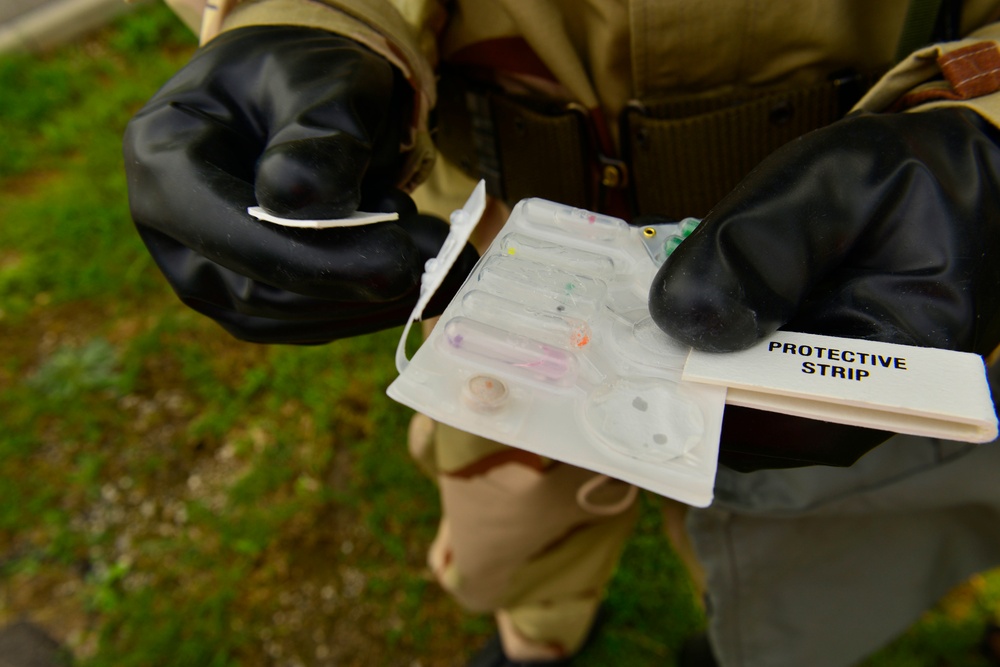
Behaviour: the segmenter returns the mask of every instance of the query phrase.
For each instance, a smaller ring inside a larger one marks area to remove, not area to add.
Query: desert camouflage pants
[[[515,660],[551,659],[574,653],[582,644],[637,517],[636,488],[627,484],[438,424],[418,414],[411,426],[410,451],[439,484],[444,515],[429,555],[429,564],[445,590],[470,610],[495,612],[505,652]]]
[[[1000,565],[1000,445],[978,446],[898,435],[847,469],[819,467],[740,474],[721,469],[716,484],[716,502],[708,509],[685,512],[679,504],[666,502],[665,519],[674,547],[691,568],[696,586],[710,598],[709,625],[720,664],[747,667],[790,667],[804,664],[840,667],[855,663],[905,629],[951,587],[973,574]],[[637,516],[635,487],[481,438],[418,417],[411,429],[411,452],[439,481],[444,515],[428,561],[444,588],[469,609],[495,612],[505,650],[515,660],[538,660],[572,654],[582,643]],[[693,558],[684,515],[699,558]]]

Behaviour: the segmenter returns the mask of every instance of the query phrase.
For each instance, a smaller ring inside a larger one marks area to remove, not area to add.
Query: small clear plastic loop
[[[437,257],[428,260],[425,264],[425,273],[421,276],[420,293],[417,302],[406,323],[396,350],[395,360],[398,372],[402,373],[409,364],[405,348],[407,339],[413,323],[421,318],[424,310],[463,250],[471,234],[481,219],[486,207],[485,181],[481,179],[462,208],[453,212],[451,216],[452,223],[447,236]]]

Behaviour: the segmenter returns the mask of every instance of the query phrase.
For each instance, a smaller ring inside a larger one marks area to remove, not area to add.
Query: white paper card
[[[982,358],[974,354],[869,341],[779,331],[748,350],[723,354],[691,351],[683,371],[684,380],[728,387],[727,403],[835,422],[889,430],[895,432],[983,443],[997,437],[997,422]]]

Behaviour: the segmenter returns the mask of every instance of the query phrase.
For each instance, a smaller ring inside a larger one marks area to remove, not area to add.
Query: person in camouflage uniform
[[[519,197],[542,196],[629,218],[641,215],[706,217],[703,225],[659,272],[650,292],[650,313],[671,335],[696,348],[724,351],[744,348],[778,327],[990,354],[1000,340],[996,298],[1000,97],[1000,2],[932,3],[931,30],[911,45],[916,3],[802,0],[790,3],[668,0],[455,0],[169,0],[179,15],[201,34],[202,48],[132,121],[124,142],[132,212],[139,232],[181,299],[244,340],[314,344],[401,324],[415,302],[420,269],[447,234],[439,219],[461,204],[480,172],[492,174],[490,206],[474,244],[482,252]],[[848,665],[883,645],[962,578],[1000,563],[1000,486],[993,482],[1000,448],[911,437],[890,437],[728,410],[714,504],[695,511],[667,502],[671,538],[708,600],[712,652],[725,666]],[[501,639],[476,664],[556,664],[573,656],[584,642],[636,515],[635,489],[618,481],[592,486],[593,473],[418,418],[411,427],[410,450],[440,485],[444,514],[429,560],[441,584],[465,607],[495,612]],[[303,233],[265,227],[244,214],[255,203],[286,217],[339,217],[356,210],[399,210],[400,223],[347,232]],[[438,313],[477,258],[470,246],[446,281]],[[487,149],[469,128],[469,115],[490,120]]]

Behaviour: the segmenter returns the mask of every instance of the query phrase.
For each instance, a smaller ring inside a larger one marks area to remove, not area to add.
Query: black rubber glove
[[[240,339],[274,343],[319,343],[402,324],[416,302],[423,263],[436,254],[448,232],[446,222],[417,214],[410,199],[393,187],[399,170],[401,133],[407,121],[412,90],[387,60],[351,40],[316,29],[287,26],[256,26],[227,32],[197,51],[189,63],[168,82],[129,123],[123,144],[132,218],[153,257],[184,303],[211,317]],[[246,208],[259,204],[271,213],[287,218],[320,219],[343,217],[357,210],[400,212],[401,221],[350,228],[318,230],[281,227],[250,217]],[[469,245],[425,313],[439,313],[477,259]]]
[[[743,349],[779,329],[989,354],[1000,341],[1000,152],[997,131],[971,110],[953,108],[920,113],[853,116],[787,144],[767,159],[707,216],[698,228],[659,270],[650,293],[650,312],[657,324],[672,336],[698,349],[722,352]],[[891,434],[743,409],[726,408],[721,462],[739,470],[814,464],[849,465]]]

